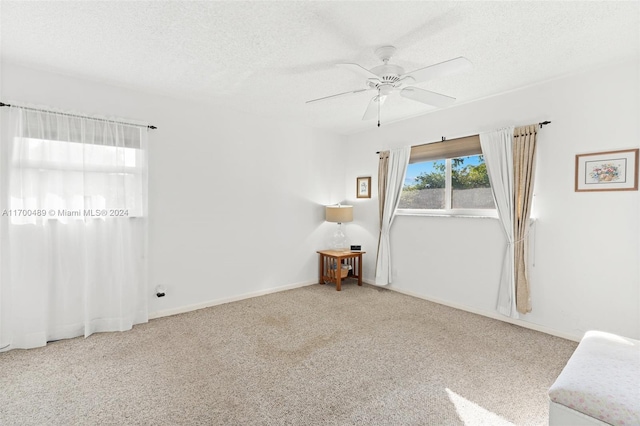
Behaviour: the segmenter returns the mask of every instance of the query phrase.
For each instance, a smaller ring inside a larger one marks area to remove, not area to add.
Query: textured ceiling
[[[640,2],[602,1],[579,2],[534,1],[488,2],[425,1],[351,2],[302,2],[82,1],[0,1],[1,60],[175,97],[195,99],[342,133],[350,133],[375,126],[375,122],[361,120],[372,93],[362,93],[314,104],[304,104],[307,100],[366,87],[363,78],[334,64],[351,61],[368,68],[381,64],[373,53],[377,46],[392,44],[399,49],[392,61],[409,71],[459,56],[465,56],[474,64],[472,71],[422,83],[417,86],[456,97],[459,104],[559,76],[640,56]],[[433,108],[398,96],[387,100],[382,109],[383,124],[434,110]]]

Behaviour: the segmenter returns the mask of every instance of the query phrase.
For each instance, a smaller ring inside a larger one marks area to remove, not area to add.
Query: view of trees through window
[[[485,161],[482,154],[464,157],[409,164],[399,206],[403,209],[491,209],[495,208]],[[450,176],[447,176],[447,163],[450,163]],[[451,197],[445,196],[449,190]],[[448,197],[451,205],[447,205]]]

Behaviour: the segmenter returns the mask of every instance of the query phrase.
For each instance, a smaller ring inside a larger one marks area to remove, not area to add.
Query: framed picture
[[[357,180],[357,191],[356,189],[357,198],[371,198],[371,188],[370,190],[371,182],[371,177],[358,177]]]
[[[575,192],[590,191],[615,191],[638,190],[638,165],[639,149],[613,151],[576,155],[575,174]]]

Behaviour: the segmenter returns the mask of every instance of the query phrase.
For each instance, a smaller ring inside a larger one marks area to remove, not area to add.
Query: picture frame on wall
[[[575,166],[575,192],[602,191],[629,191],[638,190],[638,167],[639,149],[633,149],[602,152],[576,155]]]
[[[371,198],[371,177],[358,177],[356,182],[357,186],[356,190],[357,198]]]

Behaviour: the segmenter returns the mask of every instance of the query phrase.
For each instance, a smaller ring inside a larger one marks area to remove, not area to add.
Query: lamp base
[[[349,251],[349,243],[347,237],[342,228],[342,224],[338,222],[338,226],[332,236],[330,241],[330,245],[333,250],[342,251]]]

